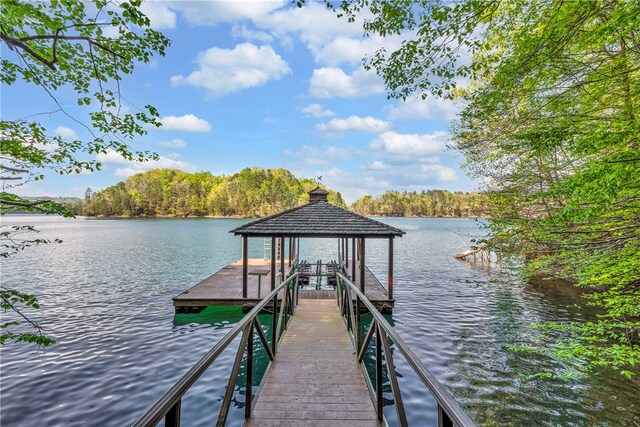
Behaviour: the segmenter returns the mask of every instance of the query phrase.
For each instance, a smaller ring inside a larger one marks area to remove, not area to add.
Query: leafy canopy
[[[98,0],[87,2],[72,0],[54,0],[43,2],[4,0],[0,5],[0,39],[4,45],[0,73],[0,83],[4,86],[19,84],[37,86],[56,108],[52,111],[35,111],[27,117],[13,117],[5,112],[0,122],[0,179],[4,187],[0,197],[0,214],[26,212],[72,216],[65,207],[47,200],[30,200],[11,193],[12,189],[27,182],[43,180],[47,172],[66,174],[97,170],[101,166],[95,159],[96,154],[113,150],[127,159],[143,160],[158,157],[153,153],[133,150],[129,145],[135,138],[146,134],[145,125],[159,126],[157,110],[148,104],[141,109],[134,106],[135,113],[123,112],[124,97],[120,91],[120,82],[125,75],[131,74],[138,63],[148,62],[154,54],[164,55],[170,40],[150,27],[150,21],[140,10],[141,0],[117,2]],[[19,321],[3,322],[1,343],[7,340],[36,342],[45,345],[53,341],[42,336],[40,327],[28,319],[19,308],[39,308],[35,297],[4,287],[1,292],[3,310],[13,310],[18,318],[31,324],[37,332],[13,332]],[[3,225],[0,234],[1,256],[6,258],[28,247],[61,241],[26,237],[38,232],[30,225],[9,227]],[[70,120],[83,136],[70,138],[54,134],[36,119],[42,115]],[[64,107],[57,97],[63,93],[75,93],[77,107],[72,110]]]
[[[466,156],[468,172],[486,185],[486,202],[492,219],[489,243],[504,254],[516,255],[525,275],[548,275],[567,278],[592,291],[584,295],[588,304],[594,307],[595,321],[540,324],[528,339],[546,345],[527,348],[565,360],[578,361],[586,370],[612,368],[629,377],[640,356],[640,258],[637,254],[640,249],[640,140],[640,3],[636,1],[493,1],[485,0],[437,1],[379,1],[342,1],[335,9],[350,20],[364,15],[364,34],[405,34],[408,38],[393,53],[382,49],[364,60],[365,67],[373,69],[385,79],[390,97],[403,99],[412,94],[461,98],[464,107],[453,130],[453,146]]]

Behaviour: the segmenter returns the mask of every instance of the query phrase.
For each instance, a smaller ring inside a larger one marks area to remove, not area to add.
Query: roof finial
[[[323,189],[318,186],[315,189],[308,192],[310,202],[317,201],[326,201],[329,199],[327,199],[329,192]]]

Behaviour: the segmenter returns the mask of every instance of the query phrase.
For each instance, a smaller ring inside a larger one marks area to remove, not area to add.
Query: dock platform
[[[301,299],[273,364],[256,399],[250,419],[246,421],[245,426],[346,426],[379,427],[374,406],[365,382],[364,374],[359,365],[341,315],[335,300],[319,300]]]
[[[251,273],[270,269],[270,260],[258,259],[248,259],[249,280],[247,286],[247,298],[242,298],[242,258],[226,266],[194,286],[172,298],[176,313],[196,313],[209,306],[241,306],[249,308],[255,305],[270,292],[271,273],[269,272],[260,278],[261,291],[258,295],[258,277]],[[365,294],[378,309],[384,312],[388,312],[393,309],[394,301],[389,299],[387,291],[369,268],[365,268]],[[301,288],[299,292],[301,299],[336,299],[336,293],[332,290],[318,290]],[[285,277],[290,273],[291,268],[285,263]],[[359,283],[359,271],[356,271],[356,283]],[[280,283],[279,277],[276,284]]]

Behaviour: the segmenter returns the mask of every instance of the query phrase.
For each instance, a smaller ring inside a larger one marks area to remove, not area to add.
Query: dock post
[[[345,238],[345,268],[348,269],[349,267],[349,239],[347,238]]]
[[[393,267],[394,261],[394,254],[393,237],[389,237],[388,254],[388,296],[389,300],[393,300],[393,291],[394,271]]]
[[[351,280],[355,282],[356,272],[356,237],[352,238],[352,276]]]
[[[285,270],[285,249],[284,245],[285,243],[285,239],[284,237],[280,237],[280,264],[281,280],[281,284],[285,279],[285,274],[284,276]]]
[[[248,236],[244,235],[242,238],[242,256],[243,260],[242,277],[242,287],[243,285],[242,292],[243,298],[247,298],[248,271]]]
[[[360,249],[360,289],[363,294],[365,293],[365,238],[361,238]]]
[[[275,288],[276,284],[276,253],[275,249],[276,245],[276,239],[275,237],[271,237],[271,276],[270,280],[271,284],[271,290],[272,292]]]

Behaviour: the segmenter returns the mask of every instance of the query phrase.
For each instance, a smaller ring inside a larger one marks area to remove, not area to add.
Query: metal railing
[[[461,407],[445,389],[428,369],[422,365],[418,358],[408,347],[383,316],[362,292],[343,273],[337,273],[338,278],[337,301],[346,324],[353,337],[353,342],[359,362],[363,368],[366,378],[370,378],[363,360],[375,334],[375,388],[371,381],[367,381],[376,409],[378,420],[383,421],[383,354],[398,421],[401,427],[409,426],[394,366],[390,343],[393,342],[413,370],[436,399],[438,406],[438,426],[443,427],[453,426],[466,427],[474,427],[474,423]],[[362,339],[360,330],[361,316],[363,309],[367,310],[373,318],[369,326],[366,336]]]
[[[282,327],[286,330],[290,319],[294,312],[298,299],[298,287],[297,280],[300,273],[296,272],[279,285],[249,312],[210,350],[192,367],[139,418],[132,426],[137,427],[148,427],[155,426],[164,418],[166,427],[180,427],[180,422],[182,397],[242,331],[242,336],[237,351],[216,423],[217,426],[223,426],[226,422],[234,392],[235,385],[246,349],[247,357],[245,383],[246,400],[245,405],[245,419],[250,418],[252,407],[253,385],[254,331],[257,333],[264,346],[270,361],[274,360],[282,335],[280,334]],[[272,339],[270,345],[257,316],[271,301],[272,305]],[[282,291],[282,300],[278,304],[278,294]]]

